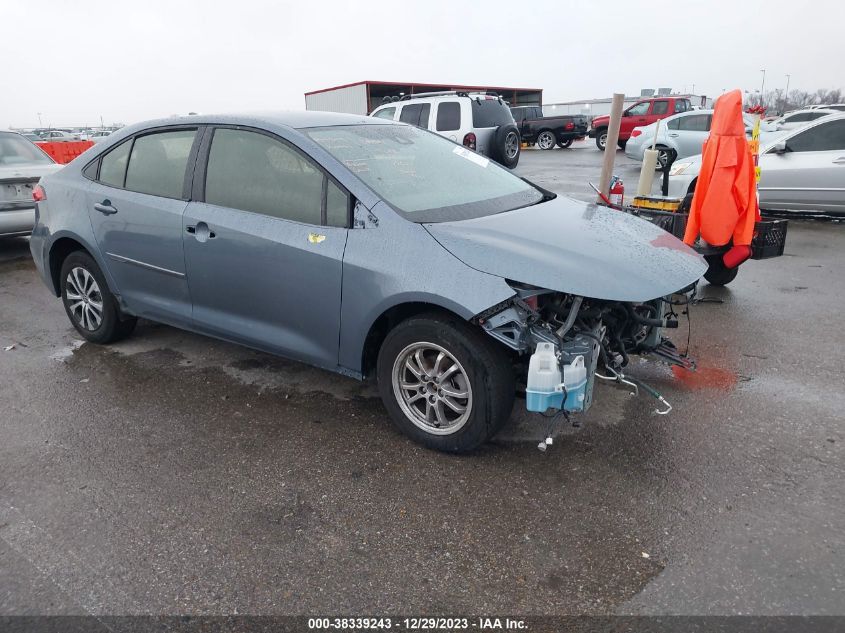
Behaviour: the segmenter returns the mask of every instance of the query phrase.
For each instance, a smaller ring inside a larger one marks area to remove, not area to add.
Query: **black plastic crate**
[[[657,211],[641,210],[639,213],[642,218],[647,220],[678,238],[683,239],[686,227],[688,216],[687,214],[675,212],[661,212]]]
[[[751,259],[763,259],[781,256],[783,255],[785,246],[788,224],[788,220],[764,220],[756,223],[751,245],[752,251]]]

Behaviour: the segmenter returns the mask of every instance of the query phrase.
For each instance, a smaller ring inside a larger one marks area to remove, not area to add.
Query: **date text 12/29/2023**
[[[427,631],[482,630],[527,630],[527,623],[521,619],[490,617],[467,618],[461,617],[420,617],[398,618],[376,617],[323,617],[323,618],[308,618],[308,629],[313,630],[394,630]]]

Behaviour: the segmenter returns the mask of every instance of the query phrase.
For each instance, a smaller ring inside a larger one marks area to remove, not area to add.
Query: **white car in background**
[[[97,143],[107,138],[113,133],[111,130],[102,130],[94,132],[90,135],[89,140],[93,142]]]
[[[776,126],[778,130],[790,130],[799,128],[810,122],[829,115],[838,113],[838,110],[825,107],[819,107],[815,108],[809,108],[798,110],[784,114],[783,116],[773,121],[772,124]]]
[[[471,150],[496,161],[507,168],[513,169],[518,164],[521,148],[519,132],[508,104],[498,95],[478,92],[446,91],[411,95],[384,104],[375,109],[369,116],[404,122],[429,130]]]
[[[41,177],[59,171],[63,166],[57,163],[32,142],[20,134],[12,132],[0,131],[0,237],[7,237],[31,234],[35,221],[35,203],[33,199],[33,189]]]
[[[766,140],[762,140],[759,161],[761,176],[759,191],[761,208],[768,210],[809,211],[845,216],[845,112],[821,118],[799,129],[776,135]],[[701,154],[674,162],[669,173],[669,196],[680,198],[694,191],[701,166]]]
[[[669,160],[676,160],[701,153],[703,143],[709,136],[713,109],[700,109],[676,114],[646,126],[634,128],[625,148],[625,155],[637,161],[643,161],[645,149],[650,148],[653,143],[658,151],[658,169],[663,169]],[[761,122],[761,141],[768,141],[767,135],[771,134],[777,128],[766,122]],[[747,135],[751,134],[754,124],[754,115],[743,114]],[[655,142],[655,128],[658,135]]]

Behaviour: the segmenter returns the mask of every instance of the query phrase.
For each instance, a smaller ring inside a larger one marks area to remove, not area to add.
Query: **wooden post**
[[[609,196],[609,187],[613,169],[618,140],[624,101],[624,94],[614,93],[613,98],[604,156],[604,160],[602,170],[599,189],[605,196]]]

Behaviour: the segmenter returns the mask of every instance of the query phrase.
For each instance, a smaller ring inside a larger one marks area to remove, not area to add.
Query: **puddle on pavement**
[[[74,340],[69,346],[65,347],[50,355],[51,360],[62,362],[67,362],[73,355],[86,341],[80,340]]]

